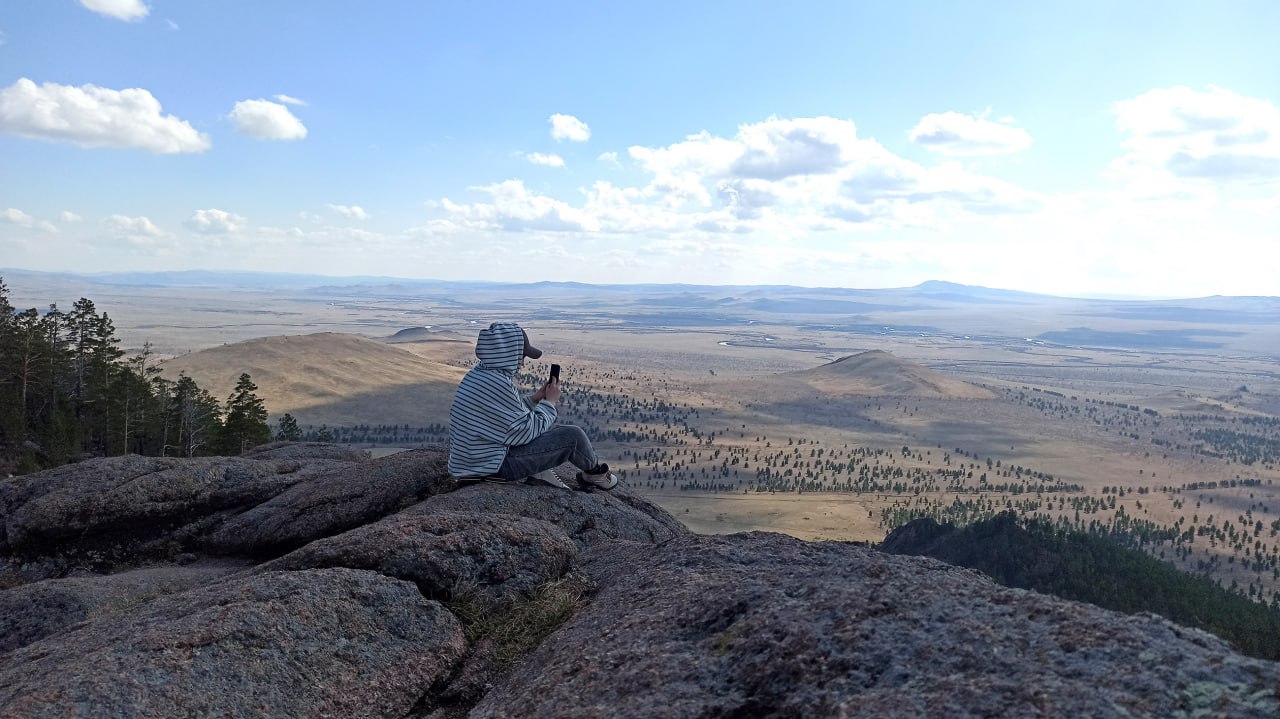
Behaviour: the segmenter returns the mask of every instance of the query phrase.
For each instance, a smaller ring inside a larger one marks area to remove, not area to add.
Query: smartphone
[[[552,381],[558,383],[559,381],[561,366],[558,364],[551,364],[550,373],[550,377],[549,381]]]

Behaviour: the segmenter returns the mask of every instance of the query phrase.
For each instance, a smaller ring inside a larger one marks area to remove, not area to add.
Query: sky
[[[1078,1],[1064,2],[673,2],[507,3],[131,0],[14,0],[0,5],[0,267],[72,272],[207,269],[469,280],[769,284],[878,288],[938,280],[1072,296],[1147,297],[1280,294],[1280,2]]]

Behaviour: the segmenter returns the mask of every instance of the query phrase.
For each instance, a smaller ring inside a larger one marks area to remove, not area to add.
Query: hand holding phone
[[[560,398],[560,385],[559,383],[560,365],[556,364],[552,364],[548,381],[541,391],[544,399],[554,404]]]

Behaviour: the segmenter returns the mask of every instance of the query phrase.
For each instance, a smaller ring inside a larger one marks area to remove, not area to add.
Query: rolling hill
[[[220,400],[227,398],[242,371],[250,374],[273,419],[286,411],[294,415],[301,424],[409,424],[415,426],[447,422],[449,406],[464,369],[430,360],[382,342],[353,334],[321,333],[304,335],[265,337],[212,348],[168,360],[162,364],[163,377],[174,380],[183,372]]]
[[[963,381],[951,378],[921,365],[900,358],[879,349],[846,356],[815,368],[787,373],[787,376],[801,380],[826,394],[928,398],[933,399],[989,399],[995,396],[990,391]]]

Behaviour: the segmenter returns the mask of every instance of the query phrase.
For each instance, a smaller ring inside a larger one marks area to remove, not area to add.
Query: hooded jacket
[[[494,323],[479,333],[476,346],[476,355],[480,362],[465,375],[457,390],[450,413],[448,471],[454,476],[482,476],[496,473],[505,459],[508,447],[528,443],[552,427],[557,417],[556,407],[543,399],[531,408],[522,398],[515,384],[515,376],[524,354],[525,334],[517,323]]]

